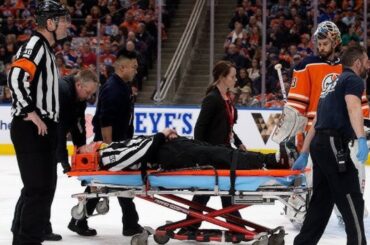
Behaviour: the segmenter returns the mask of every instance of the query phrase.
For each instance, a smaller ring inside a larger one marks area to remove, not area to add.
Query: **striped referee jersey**
[[[119,142],[113,142],[104,148],[99,151],[100,155],[100,166],[102,170],[116,171],[125,170],[123,169],[138,170],[141,166],[141,162],[148,152],[153,142],[153,136],[135,136],[134,138]]]
[[[35,32],[28,42],[22,45],[16,54],[14,63],[12,63],[10,72],[8,76],[8,82],[12,96],[12,108],[11,112],[12,116],[25,116],[29,113],[35,111],[42,118],[47,118],[57,122],[59,115],[59,105],[58,82],[59,76],[55,61],[55,57],[51,47],[46,39],[42,34]]]

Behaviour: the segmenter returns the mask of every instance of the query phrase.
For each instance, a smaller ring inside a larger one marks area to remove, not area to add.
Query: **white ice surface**
[[[121,234],[122,229],[120,208],[117,201],[113,197],[110,201],[110,210],[108,214],[101,216],[97,216],[89,219],[89,225],[97,230],[98,234],[96,237],[82,237],[74,233],[67,229],[67,225],[71,217],[70,214],[71,207],[76,204],[76,200],[72,199],[70,195],[81,192],[85,190],[75,178],[69,178],[62,174],[61,169],[58,169],[59,173],[57,189],[52,209],[52,216],[51,218],[54,232],[62,235],[64,240],[57,242],[46,242],[43,244],[56,245],[68,245],[72,244],[85,245],[89,244],[94,245],[102,244],[107,245],[126,244],[130,244],[130,238],[124,237]],[[14,207],[19,196],[22,183],[20,178],[16,160],[14,156],[0,156],[0,245],[11,244],[12,236],[10,229],[13,216]],[[242,210],[242,216],[256,223],[272,228],[279,226],[284,226],[287,233],[285,240],[285,244],[290,245],[297,233],[286,217],[281,214],[283,207],[279,202],[272,206],[254,206]],[[140,218],[140,224],[154,228],[164,224],[167,220],[174,221],[182,219],[184,215],[138,198],[134,198]],[[338,245],[346,243],[346,236],[343,228],[337,224],[337,218],[333,214],[319,245]],[[370,208],[370,181],[367,181],[365,197],[367,207]],[[365,220],[365,229],[368,242],[370,241],[370,217]],[[220,198],[212,197],[210,203],[211,207],[220,208]],[[189,241],[187,242],[172,240],[168,244],[198,244],[195,242]],[[202,227],[213,228],[215,227],[204,222]],[[370,179],[370,166],[366,168],[368,179]],[[151,237],[148,244],[156,244]]]

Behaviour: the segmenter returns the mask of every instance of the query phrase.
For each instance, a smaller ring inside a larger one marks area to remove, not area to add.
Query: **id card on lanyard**
[[[230,144],[234,144],[233,129],[235,114],[235,110],[234,106],[233,106],[230,98],[227,100],[225,100],[225,105],[228,118],[228,121],[230,129],[229,138],[228,140]]]

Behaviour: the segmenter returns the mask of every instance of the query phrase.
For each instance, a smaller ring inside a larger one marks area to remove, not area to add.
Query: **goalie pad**
[[[283,111],[280,118],[278,123],[275,127],[271,138],[274,142],[279,143],[280,143],[297,134],[298,132],[303,131],[308,119],[300,114],[297,110],[292,107],[288,106],[284,106]]]

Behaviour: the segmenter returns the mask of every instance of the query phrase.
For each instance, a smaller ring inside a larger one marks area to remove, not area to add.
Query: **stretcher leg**
[[[253,227],[253,229],[257,232],[263,232],[267,230],[268,230],[268,228],[249,221],[234,216],[230,214],[226,213],[227,214],[217,215],[224,218],[229,222],[236,224],[240,224],[242,226],[246,226]],[[186,205],[201,212],[204,211],[208,213],[214,212],[215,210],[209,207],[197,204],[188,200],[174,195],[166,194],[167,195],[162,195],[162,196],[172,200]],[[250,206],[248,205],[239,205],[241,206],[240,210],[241,209],[245,208]],[[194,224],[193,222],[191,225]],[[194,221],[196,220],[191,220]],[[200,219],[199,222],[201,221]]]
[[[189,220],[183,220],[173,223],[167,224],[156,229],[154,236],[155,241],[160,244],[164,244],[168,242],[170,238],[181,240],[194,240],[202,242],[218,241],[219,242],[230,242],[251,241],[256,240],[258,245],[266,244],[280,245],[284,244],[284,238],[285,232],[283,228],[279,227],[274,230],[268,229],[262,226],[258,226],[259,231],[255,230],[250,230],[244,227],[244,224],[254,224],[228,214],[248,206],[246,205],[234,205],[220,210],[216,210],[202,206],[198,208],[202,211],[193,211],[178,205],[153,196],[146,196],[139,195],[139,197],[146,200],[177,211],[188,215],[195,219]],[[196,234],[188,235],[183,235],[174,233],[175,229],[186,227],[201,221],[205,221],[227,229],[227,231],[223,230],[198,230]],[[194,204],[189,201],[173,195],[159,195],[183,204],[191,204],[187,206],[194,206]],[[234,221],[241,221],[239,225],[234,224],[222,221],[215,217],[234,217]],[[208,212],[208,214],[202,214],[203,210]]]

